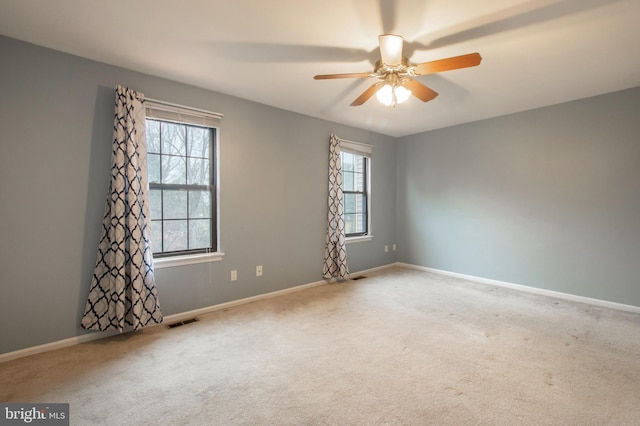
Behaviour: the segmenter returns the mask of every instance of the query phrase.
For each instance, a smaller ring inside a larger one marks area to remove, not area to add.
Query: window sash
[[[217,221],[215,220],[216,204],[216,189],[214,185],[206,186],[191,187],[183,185],[150,184],[150,191],[161,190],[160,218],[151,217],[151,222],[152,234],[161,234],[160,241],[154,238],[152,241],[153,253],[154,257],[164,257],[188,254],[207,253],[217,251]],[[164,238],[165,226],[170,223],[179,221],[185,221],[187,227],[185,232],[186,244],[187,249],[179,250],[168,250]],[[179,217],[165,217],[164,201],[166,192],[182,191],[187,192],[186,201],[186,210],[184,214]],[[190,248],[192,242],[191,225],[195,225],[194,222],[206,220],[210,230],[209,239],[207,243],[208,247]],[[192,216],[190,194],[197,191],[198,192],[205,191],[209,193],[210,204],[207,210],[208,217],[202,217]],[[159,225],[159,229],[154,230]]]
[[[361,236],[368,235],[368,220],[369,216],[368,205],[368,198],[366,192],[344,192],[345,199],[347,195],[361,195],[362,197],[361,206],[362,204],[362,209],[356,208],[354,212],[344,210],[345,222],[346,224],[348,221],[348,217],[353,216],[356,223],[356,227],[357,231],[353,232],[349,232],[345,233],[345,237]],[[355,204],[358,206],[359,204],[356,198]],[[359,228],[358,223],[360,223],[360,227]]]

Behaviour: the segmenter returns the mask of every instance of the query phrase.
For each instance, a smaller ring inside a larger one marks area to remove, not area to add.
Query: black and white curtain
[[[123,331],[126,326],[136,330],[150,323],[161,323],[163,318],[159,305],[149,242],[150,232],[149,226],[150,220],[148,201],[148,184],[146,151],[144,95],[118,85],[116,89],[116,99],[111,176],[96,263],[84,315],[81,322],[82,328],[101,331],[114,330]]]
[[[340,140],[333,133],[330,138],[329,169],[328,219],[328,223],[323,270],[323,277],[327,279],[335,278],[339,280],[346,278],[349,274],[346,259],[346,246],[344,212],[342,181],[342,168],[340,154]]]

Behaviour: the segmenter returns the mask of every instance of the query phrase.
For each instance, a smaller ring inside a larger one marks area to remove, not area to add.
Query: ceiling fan
[[[439,94],[412,77],[475,66],[480,64],[482,58],[478,53],[474,53],[427,62],[416,64],[411,63],[403,54],[403,37],[389,33],[378,36],[381,59],[376,62],[373,72],[367,73],[354,73],[317,75],[313,78],[317,80],[347,78],[375,78],[379,80],[371,86],[352,102],[350,106],[361,106],[375,94],[380,102],[388,106],[394,106],[405,101],[412,95],[425,102],[433,99]]]

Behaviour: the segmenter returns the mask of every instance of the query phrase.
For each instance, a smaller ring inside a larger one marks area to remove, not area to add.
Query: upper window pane
[[[210,155],[209,154],[211,133],[209,129],[190,126],[192,127],[188,127],[188,132],[187,155],[191,157],[196,157],[208,159]]]
[[[146,125],[147,153],[160,153],[160,122],[153,120],[147,120]]]
[[[162,175],[162,183],[175,184],[187,184],[186,173],[186,157],[167,155],[161,155],[161,161],[162,165],[161,169]]]
[[[162,154],[169,155],[177,155],[182,156],[186,155],[186,127],[185,125],[168,122],[162,122],[161,129],[161,146]]]
[[[210,181],[209,160],[201,158],[188,158],[187,183],[195,185],[209,185]]]
[[[343,191],[353,191],[354,189],[354,172],[350,172],[346,171],[348,172],[343,172]]]
[[[150,183],[157,183],[161,182],[161,166],[160,168],[161,160],[161,156],[158,154],[147,154],[148,179]]]
[[[343,171],[347,171],[347,172],[355,170],[354,169],[354,155],[350,153],[343,152],[341,153],[342,161],[342,167]]]
[[[363,173],[364,171],[365,158],[361,156],[354,155],[353,168],[354,171],[359,173]]]
[[[365,191],[366,184],[365,179],[365,174],[363,173],[354,173],[353,178],[353,190],[356,191],[361,192]]]

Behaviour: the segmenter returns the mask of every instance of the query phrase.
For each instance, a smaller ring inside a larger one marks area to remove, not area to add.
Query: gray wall
[[[143,92],[148,97],[223,113],[220,150],[221,248],[225,253],[223,261],[156,270],[162,313],[169,315],[321,280],[326,224],[326,201],[329,134],[334,133],[343,138],[373,144],[373,241],[348,245],[349,266],[353,272],[395,262],[395,252],[385,253],[383,247],[395,243],[395,164],[395,142],[393,138],[312,118],[69,55],[0,36],[0,55],[3,64],[0,82],[0,222],[3,226],[0,241],[0,354],[83,334],[79,324],[93,271],[108,182],[116,84]],[[264,266],[264,277],[255,278],[255,265]],[[230,283],[230,270],[238,270],[238,281]]]
[[[400,140],[397,153],[398,169],[398,261],[454,272],[633,305],[640,306],[640,87],[587,99],[405,137]]]

